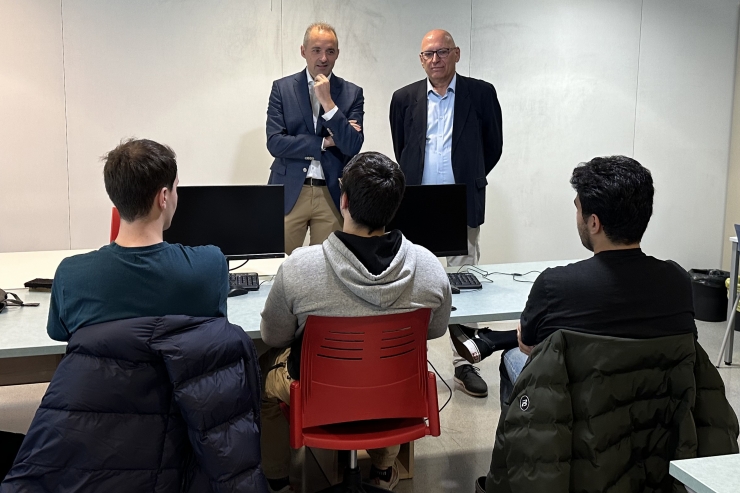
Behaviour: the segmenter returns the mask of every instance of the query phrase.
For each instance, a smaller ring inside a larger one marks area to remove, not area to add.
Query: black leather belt
[[[326,181],[322,179],[308,178],[306,178],[304,182],[305,185],[316,186],[326,186]]]

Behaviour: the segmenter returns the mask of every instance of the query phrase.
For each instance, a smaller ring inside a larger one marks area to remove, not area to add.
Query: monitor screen
[[[462,184],[453,185],[429,185],[407,186],[400,206],[394,218],[386,230],[399,229],[408,240],[416,244],[423,246],[439,257],[446,256],[467,255],[467,221],[466,186]]]
[[[224,255],[233,260],[284,257],[284,198],[282,185],[240,185],[238,186],[178,186],[178,204],[170,228],[164,231],[164,240],[171,243],[178,243],[188,246],[214,245],[220,248]]]

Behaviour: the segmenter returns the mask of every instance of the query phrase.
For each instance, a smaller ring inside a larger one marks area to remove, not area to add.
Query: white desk
[[[740,493],[740,454],[727,455],[702,458],[671,461],[669,471],[672,476],[680,481],[688,488],[697,493]]]
[[[62,354],[66,351],[66,343],[55,341],[49,338],[46,332],[50,292],[31,292],[26,289],[13,289],[24,301],[41,303],[39,307],[8,307],[0,316],[0,358],[23,357]],[[493,283],[482,281],[484,289],[464,291],[453,296],[452,302],[456,309],[451,315],[450,323],[466,323],[518,319],[525,305],[531,286],[531,282],[518,282],[507,276],[494,274],[489,276]],[[228,299],[227,306],[228,317],[231,322],[242,327],[251,338],[259,338],[260,314],[271,286],[271,282],[265,282],[258,291]],[[479,266],[486,271],[515,272],[541,271],[548,267],[567,264],[574,261],[546,261],[537,262],[488,265]],[[26,267],[23,279],[28,280],[34,277],[53,277],[46,272],[39,273]],[[520,279],[534,282],[536,273]],[[9,256],[19,254],[0,254],[0,263]],[[50,252],[37,252],[37,256],[41,257]],[[57,264],[64,258],[56,254]],[[256,264],[246,264],[256,270]],[[79,252],[66,252],[70,254]]]

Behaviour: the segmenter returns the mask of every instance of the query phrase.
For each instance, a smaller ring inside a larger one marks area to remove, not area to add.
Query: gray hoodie
[[[289,346],[302,332],[308,315],[354,317],[404,312],[420,308],[432,308],[432,314],[428,332],[428,339],[440,337],[445,333],[451,309],[451,292],[448,279],[442,265],[431,252],[403,238],[400,249],[388,268],[379,275],[373,275],[333,233],[322,244],[297,249],[287,258],[278,271],[262,312],[261,331],[262,340],[269,346],[281,348]]]

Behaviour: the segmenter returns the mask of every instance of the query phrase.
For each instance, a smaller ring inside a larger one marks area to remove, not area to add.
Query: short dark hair
[[[106,191],[118,211],[121,218],[129,222],[148,215],[152,207],[152,202],[159,191],[165,187],[171,190],[177,175],[176,155],[171,148],[153,141],[144,139],[137,140],[128,139],[122,141],[117,147],[104,156],[105,163],[103,172]]]
[[[578,194],[584,219],[594,213],[602,224],[607,238],[617,244],[633,244],[641,240],[652,214],[654,190],[653,181],[650,171],[635,160],[624,156],[610,156],[606,157],[597,157],[586,163],[582,163],[574,169],[570,182]]]
[[[368,228],[369,233],[387,226],[393,218],[399,206],[405,190],[405,178],[400,166],[383,154],[376,152],[365,152],[357,155],[348,163],[344,170],[342,180],[342,192],[346,194],[348,202],[348,208],[353,220],[360,225]]]

